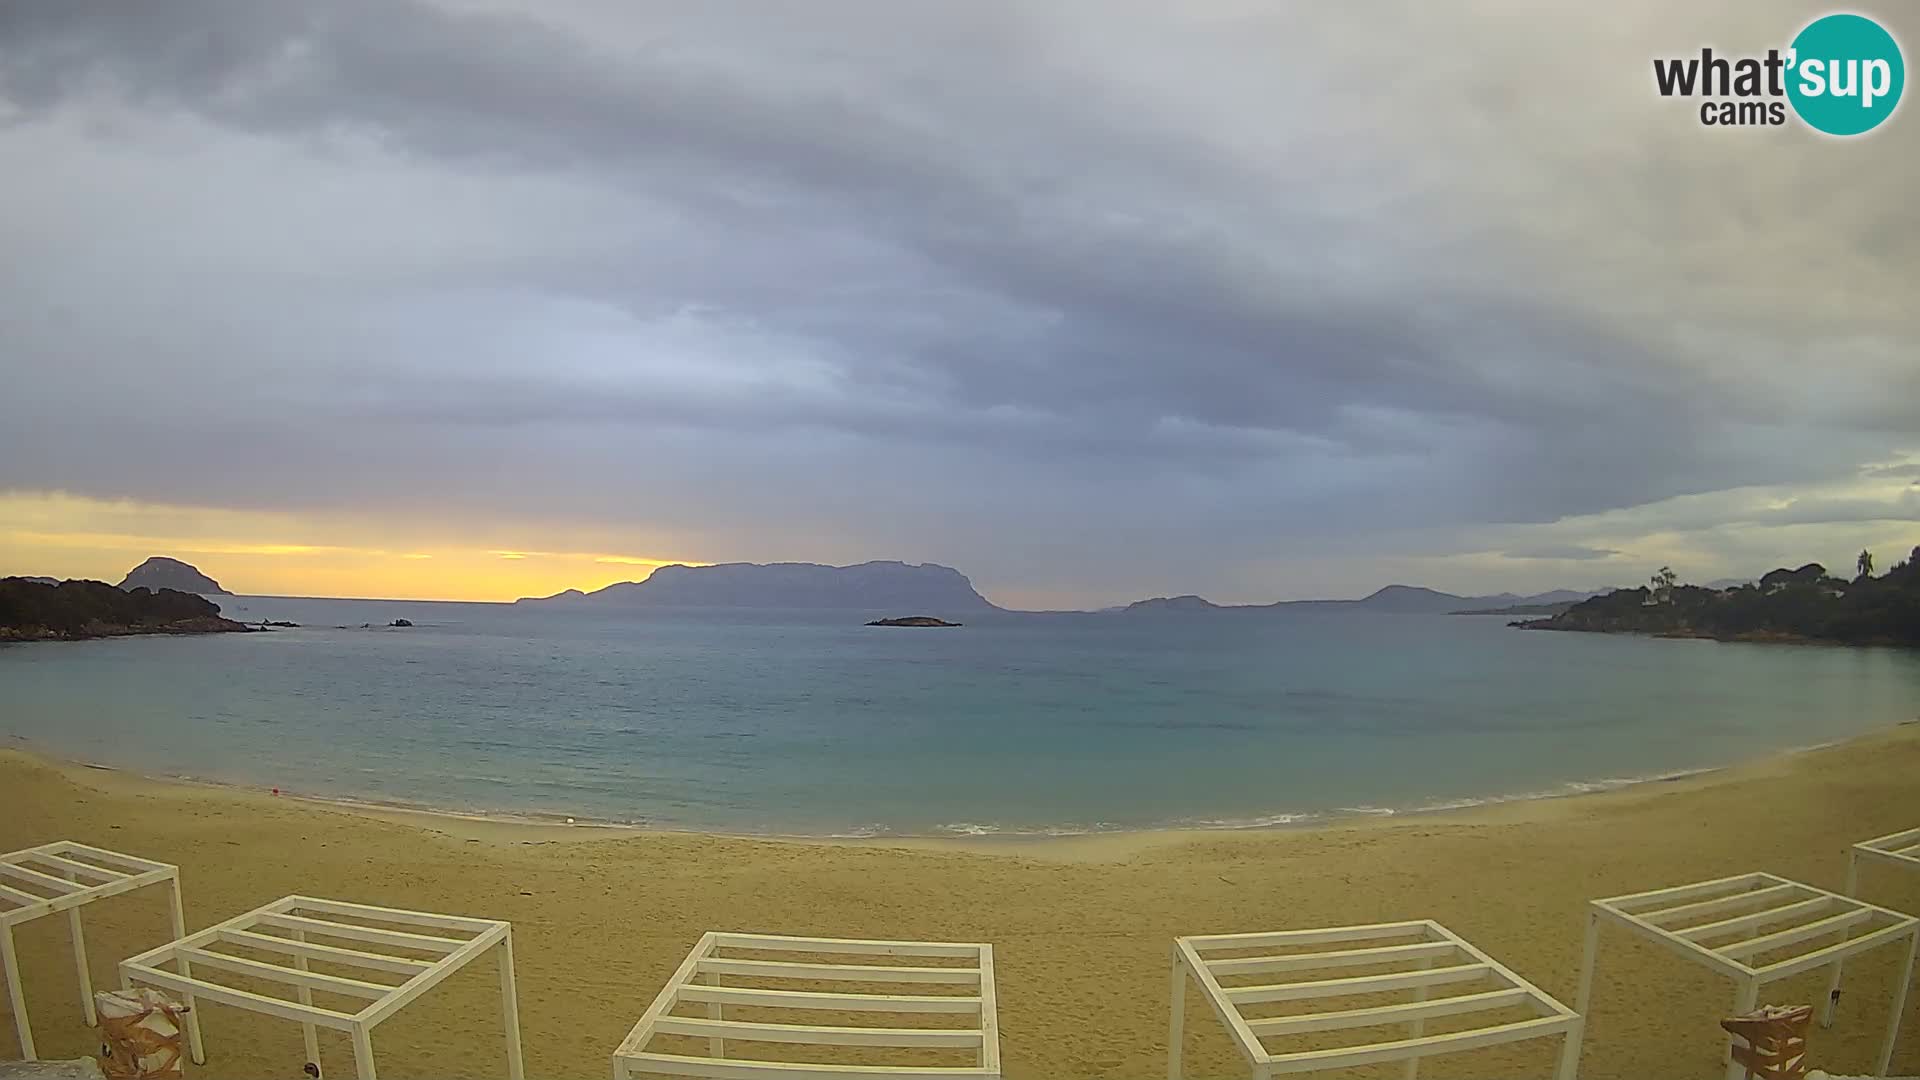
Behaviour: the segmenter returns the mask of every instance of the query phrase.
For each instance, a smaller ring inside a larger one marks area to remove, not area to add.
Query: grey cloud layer
[[[1846,146],[1794,131],[1709,132],[1647,85],[1651,55],[1778,44],[1815,8],[1745,4],[1737,14],[1517,10],[1483,22],[1416,4],[1366,14],[1274,4],[823,4],[799,14],[745,4],[444,7],[422,2],[187,0],[162,4],[18,0],[0,9],[0,146],[37,160],[0,233],[30,258],[1,271],[0,319],[20,344],[0,364],[32,391],[0,404],[0,484],[259,505],[430,505],[462,514],[534,513],[675,530],[715,557],[944,557],[992,579],[1123,589],[1143,557],[1222,568],[1342,537],[1539,521],[1756,483],[1821,482],[1912,447],[1920,421],[1914,290],[1920,229],[1903,193],[1915,173],[1911,123]],[[59,442],[59,419],[92,408],[103,424],[84,451]],[[215,416],[248,454],[181,421],[178,409]]]

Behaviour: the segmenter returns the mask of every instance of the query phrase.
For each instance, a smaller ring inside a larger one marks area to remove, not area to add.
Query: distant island
[[[1517,607],[1532,608],[1579,602],[1595,594],[1562,590],[1528,596],[1507,593],[1475,597],[1461,596],[1420,587],[1395,584],[1386,586],[1359,600],[1282,601],[1268,604],[1220,605],[1196,595],[1154,598],[1133,603],[1120,610],[1127,614],[1190,614],[1194,613],[1344,610],[1406,614],[1519,614],[1546,613],[1538,610],[1508,611]]]
[[[129,572],[118,586],[123,589],[146,588],[152,590],[167,589],[200,595],[233,595],[217,582],[190,564],[164,556],[152,556]]]
[[[650,607],[937,611],[943,615],[1003,611],[978,592],[966,575],[951,567],[895,561],[873,561],[846,566],[799,563],[727,563],[702,566],[670,565],[659,567],[643,580],[621,582],[590,592],[572,588],[548,596],[520,598],[515,604],[530,607]],[[1267,604],[1217,604],[1197,595],[1156,597],[1101,611],[1128,615],[1242,613],[1289,611],[1356,611],[1411,614],[1553,614],[1596,593],[1561,589],[1527,596],[1509,593],[1481,596],[1465,596],[1394,583],[1356,600],[1281,601]]]
[[[999,610],[976,591],[968,578],[953,568],[932,564],[915,565],[896,561],[874,561],[844,567],[807,563],[732,563],[703,566],[668,565],[657,568],[645,580],[617,583],[589,593],[571,589],[548,597],[520,599],[517,604],[530,606],[681,607],[848,610],[920,610],[953,614]]]
[[[220,617],[220,607],[196,594],[170,589],[118,588],[99,581],[71,580],[51,585],[23,578],[0,578],[0,641],[73,640],[143,634],[181,634],[249,632],[248,626]]]
[[[1121,610],[1127,613],[1178,613],[1185,612],[1190,613],[1223,610],[1223,606],[1215,604],[1197,595],[1186,594],[1172,597],[1156,597],[1131,603]]]
[[[1875,578],[1871,552],[1861,551],[1852,581],[1831,576],[1820,563],[1773,570],[1757,581],[1720,589],[1681,584],[1670,569],[1664,569],[1645,587],[1620,590],[1584,601],[1555,616],[1510,624],[1528,629],[1641,634],[1734,641],[1820,642],[1920,646],[1920,550],[1918,546],[1907,560]]]
[[[941,627],[950,628],[959,627],[963,624],[928,616],[917,616],[913,617],[887,618],[869,621],[865,625],[872,627]]]

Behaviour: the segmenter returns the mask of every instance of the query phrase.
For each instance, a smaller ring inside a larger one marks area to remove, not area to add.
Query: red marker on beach
[[[280,790],[276,787],[271,789],[272,794],[276,796],[280,794]]]

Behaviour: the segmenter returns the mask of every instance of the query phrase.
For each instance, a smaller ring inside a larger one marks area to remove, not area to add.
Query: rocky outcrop
[[[129,572],[119,587],[125,589],[144,587],[151,590],[167,589],[199,595],[232,595],[217,582],[203,574],[194,566],[169,557],[153,556]]]
[[[196,594],[167,589],[153,591],[140,586],[127,591],[98,581],[70,580],[52,586],[19,578],[0,579],[0,641],[74,640],[125,635],[249,632],[248,626],[220,617],[220,607]]]
[[[1532,629],[1706,638],[1719,640],[1779,642],[1800,641],[1920,646],[1920,561],[1909,560],[1878,577],[1864,575],[1850,582],[1826,576],[1822,567],[1811,563],[1796,570],[1780,569],[1765,575],[1759,584],[1718,589],[1679,584],[1621,590],[1580,603],[1551,618],[1517,622],[1511,625]]]
[[[917,616],[913,617],[888,618],[869,621],[865,625],[872,627],[943,627],[948,628],[959,627],[963,624],[928,616]]]

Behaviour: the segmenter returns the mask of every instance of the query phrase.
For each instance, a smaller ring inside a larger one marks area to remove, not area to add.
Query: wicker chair
[[[1722,1020],[1720,1026],[1735,1037],[1732,1053],[1733,1059],[1745,1068],[1747,1080],[1802,1080],[1809,1074],[1806,1060],[1807,1034],[1812,1013],[1811,1005],[1794,1006],[1766,1006],[1747,1014]]]

